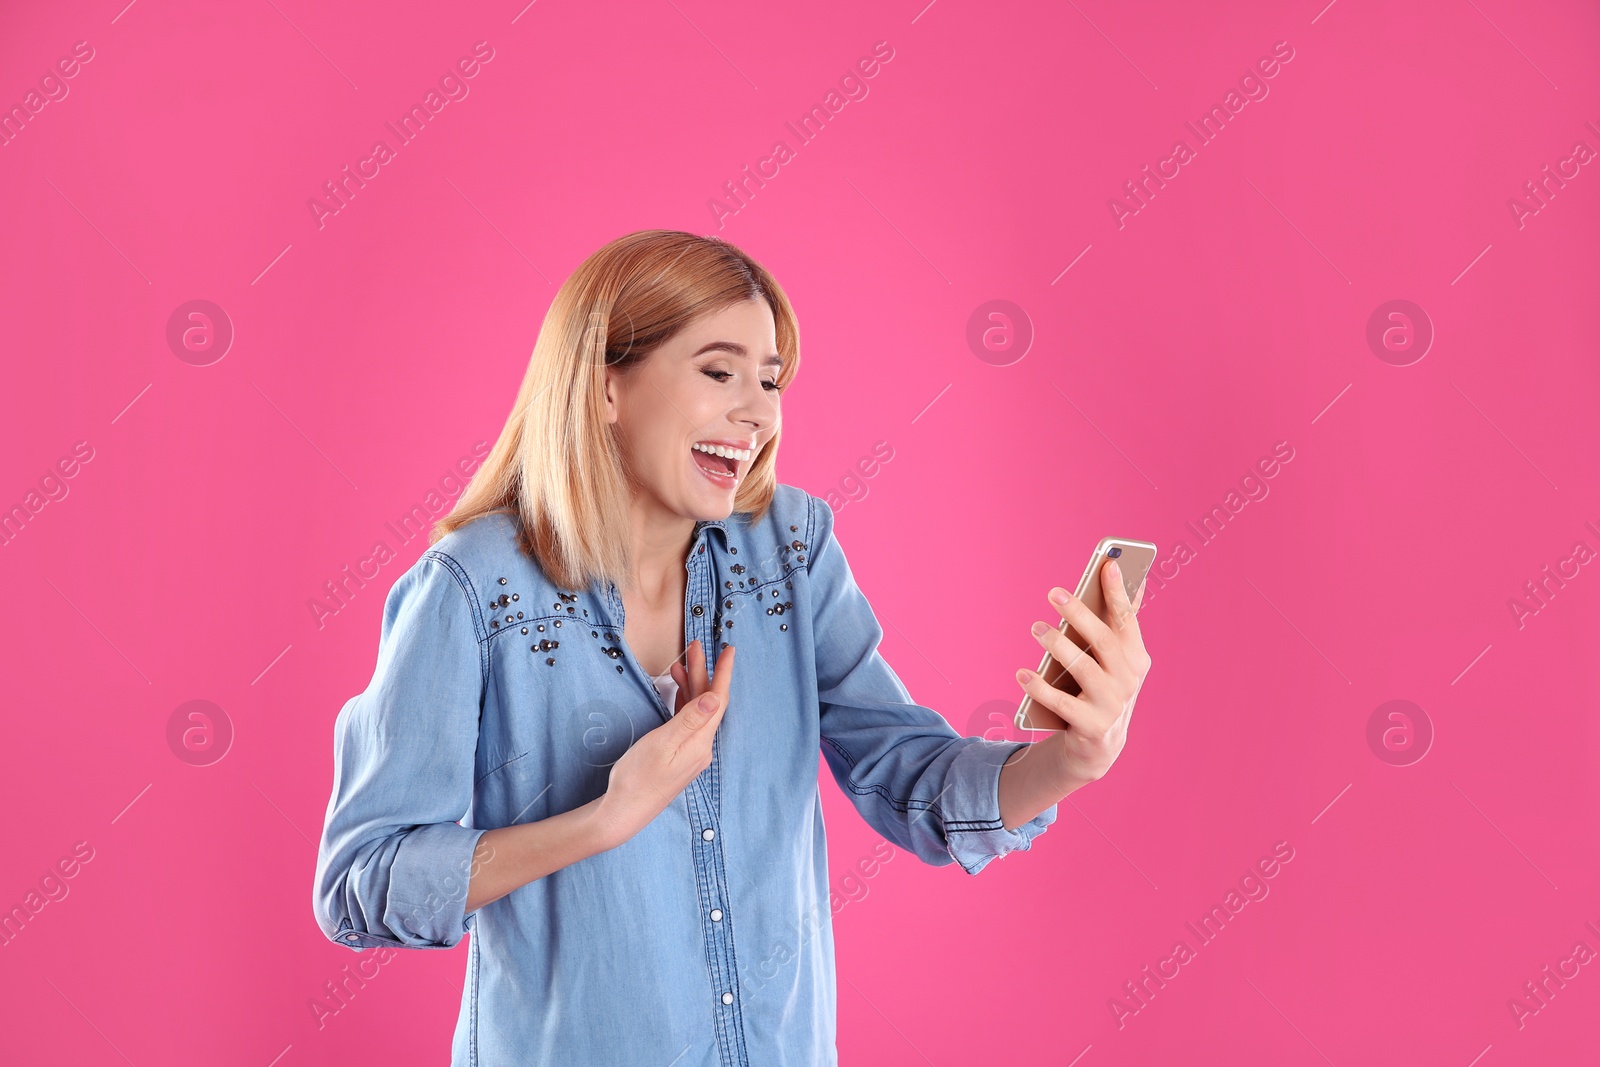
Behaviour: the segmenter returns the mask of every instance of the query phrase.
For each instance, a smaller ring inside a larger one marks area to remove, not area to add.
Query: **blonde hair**
[[[430,531],[429,545],[474,519],[493,512],[513,512],[520,520],[520,543],[560,588],[577,591],[594,579],[608,579],[623,587],[632,584],[628,484],[616,428],[605,419],[604,382],[606,368],[630,369],[695,319],[748,299],[764,299],[772,310],[778,353],[783,361],[777,380],[781,390],[799,370],[798,325],[786,295],[768,271],[741,250],[716,237],[656,229],[635,232],[613,240],[589,256],[561,285],[546,315],[511,412],[492,449],[451,510]],[[735,497],[734,510],[759,518],[769,507],[777,484],[775,466],[780,430],[757,453]]]

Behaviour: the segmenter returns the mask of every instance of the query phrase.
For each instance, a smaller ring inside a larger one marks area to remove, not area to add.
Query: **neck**
[[[642,495],[635,495],[630,503],[631,544],[634,590],[651,600],[680,595],[685,563],[696,520],[683,517],[662,507],[658,501]]]

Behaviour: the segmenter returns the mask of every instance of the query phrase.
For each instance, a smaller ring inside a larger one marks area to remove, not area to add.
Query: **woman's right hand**
[[[714,684],[707,676],[701,642],[697,638],[687,649],[688,670],[675,661],[670,670],[679,687],[676,698],[677,712],[671,720],[645,733],[611,766],[607,792],[599,798],[598,816],[613,847],[632,838],[670,804],[711,762],[714,738],[728,704],[734,655],[733,645],[724,646],[716,662]]]

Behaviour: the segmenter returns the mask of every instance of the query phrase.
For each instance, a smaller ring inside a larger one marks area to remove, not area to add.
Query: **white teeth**
[[[752,451],[748,449],[735,449],[724,446],[696,443],[690,447],[697,450],[721,457],[733,459],[737,461],[747,461],[751,459]]]

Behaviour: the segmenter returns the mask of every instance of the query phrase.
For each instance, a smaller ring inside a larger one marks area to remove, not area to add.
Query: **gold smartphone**
[[[1157,553],[1157,546],[1153,543],[1106,536],[1095,548],[1074,593],[1103,620],[1108,614],[1100,571],[1107,559],[1117,559],[1125,592],[1132,603]],[[1069,727],[1058,715],[1025,693],[1015,717],[1015,725],[1020,729],[1037,731],[1064,730]],[[1075,677],[1047,651],[1037,672],[1047,683],[1075,697],[1082,692]],[[1073,644],[1082,649],[1089,649],[1089,642],[1063,619],[1059,628]]]

